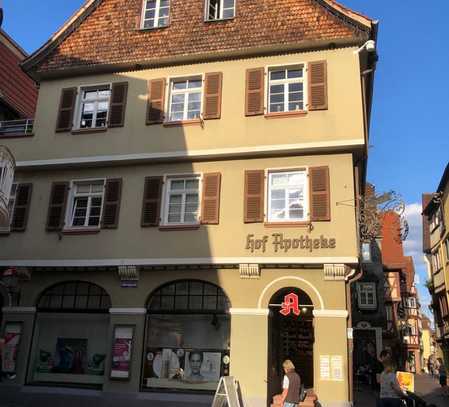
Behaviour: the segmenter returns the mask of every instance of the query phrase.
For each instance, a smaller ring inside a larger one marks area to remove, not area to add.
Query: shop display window
[[[32,349],[32,367],[30,371],[30,381],[36,383],[57,383],[61,384],[101,386],[104,381],[105,365],[106,356],[110,346],[108,340],[110,297],[101,287],[85,282],[68,282],[51,287],[44,292],[38,302],[36,323]]]
[[[215,390],[221,376],[229,375],[230,355],[230,328],[229,305],[228,299],[220,288],[211,284],[199,281],[180,281],[165,286],[156,291],[151,297],[148,304],[147,327],[143,380],[143,387],[149,389],[198,390]]]

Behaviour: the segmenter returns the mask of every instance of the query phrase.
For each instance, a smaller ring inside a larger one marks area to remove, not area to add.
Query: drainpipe
[[[346,306],[348,311],[347,332],[350,327],[352,330],[352,310],[351,289],[351,285],[358,280],[363,276],[363,271],[360,264],[358,269],[352,269],[350,273],[345,277],[346,291]],[[347,340],[348,364],[348,400],[353,403],[353,336]]]

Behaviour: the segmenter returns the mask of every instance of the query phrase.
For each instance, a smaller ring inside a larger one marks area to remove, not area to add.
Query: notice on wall
[[[341,355],[333,355],[332,354],[330,363],[331,367],[331,379],[335,381],[343,381],[343,359]]]
[[[323,380],[330,380],[330,356],[328,355],[320,355],[320,379]]]
[[[22,323],[7,323],[5,329],[4,342],[2,356],[2,371],[6,373],[16,373],[16,363],[19,344],[22,332]]]
[[[409,372],[405,372],[399,371],[396,373],[398,381],[401,387],[407,391],[412,392],[414,392],[414,374]]]
[[[130,379],[130,370],[133,340],[133,332],[134,330],[132,326],[117,326],[114,331],[114,335],[112,351],[112,361],[110,377],[118,379]]]

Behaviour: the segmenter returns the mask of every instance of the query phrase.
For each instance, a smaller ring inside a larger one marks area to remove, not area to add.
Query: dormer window
[[[169,20],[169,16],[170,0],[145,0],[144,3],[143,15],[142,19],[141,28],[146,29],[164,27],[168,26]]]
[[[218,20],[231,19],[235,17],[235,0],[206,0],[206,21],[213,21]]]

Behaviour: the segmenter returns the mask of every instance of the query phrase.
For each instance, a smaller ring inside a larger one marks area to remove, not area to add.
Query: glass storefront
[[[36,324],[33,345],[32,364],[30,375],[31,382],[63,383],[100,386],[104,381],[106,355],[110,348],[108,340],[110,297],[101,287],[85,282],[76,281],[59,284],[50,288],[44,292],[38,302]]]
[[[229,302],[226,296],[220,288],[212,284],[200,281],[183,280],[171,283],[162,287],[152,294],[149,300],[146,331],[143,382],[143,387],[148,389],[199,390],[215,390],[221,376],[229,374],[230,356],[230,329]]]

